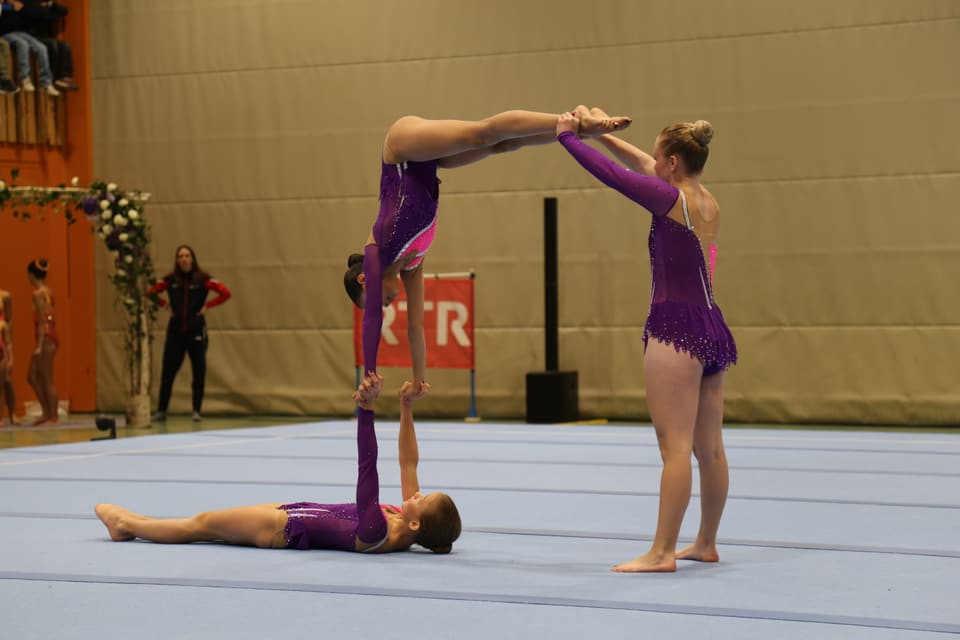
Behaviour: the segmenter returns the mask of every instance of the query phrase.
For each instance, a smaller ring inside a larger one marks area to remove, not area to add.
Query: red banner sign
[[[424,305],[424,330],[427,349],[427,364],[429,368],[474,369],[474,280],[470,278],[434,278],[426,275],[424,279],[425,298]],[[381,338],[377,360],[378,367],[411,367],[406,319],[406,297],[404,292],[384,310]],[[358,368],[363,365],[362,344],[362,311],[354,307],[354,342],[355,364]]]

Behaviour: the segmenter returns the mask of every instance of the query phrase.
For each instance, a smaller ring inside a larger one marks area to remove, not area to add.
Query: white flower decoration
[[[132,209],[128,211],[128,217],[132,220],[136,220],[138,219],[140,214],[137,210],[133,209]]]
[[[104,199],[99,202],[101,210],[106,210],[110,208],[110,204],[111,204],[109,200]]]
[[[110,219],[112,215],[111,211],[107,210],[104,210],[101,214],[101,219],[105,220],[110,220]]]
[[[107,235],[111,234],[113,230],[113,227],[109,224],[104,224],[101,229],[102,232]]]
[[[102,239],[104,239],[106,238],[106,234],[102,231],[99,231],[97,235]]]
[[[118,203],[120,207],[126,207],[129,203],[127,199],[125,198],[121,198]]]
[[[126,271],[118,268],[116,271],[116,276],[121,277],[125,277],[126,275]]]
[[[131,264],[133,261],[133,256],[131,255],[126,255],[124,258],[124,262],[127,264]]]
[[[114,183],[109,183],[107,186],[107,190],[108,192],[112,192],[116,190],[118,186]]]
[[[123,215],[118,214],[113,217],[113,223],[118,227],[122,227],[128,225],[128,221]]]
[[[125,233],[121,233],[118,237],[121,242],[126,242],[129,238],[129,234]]]
[[[5,181],[1,180],[0,181],[0,190],[2,190],[6,188],[6,184]]]
[[[71,180],[71,186],[73,187],[77,187],[79,183],[79,179],[76,175]]]

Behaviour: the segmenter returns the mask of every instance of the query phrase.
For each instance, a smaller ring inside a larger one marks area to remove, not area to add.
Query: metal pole
[[[546,367],[546,371],[557,371],[559,367],[558,306],[558,247],[557,218],[557,199],[553,197],[544,198],[544,261],[545,311],[544,315]]]

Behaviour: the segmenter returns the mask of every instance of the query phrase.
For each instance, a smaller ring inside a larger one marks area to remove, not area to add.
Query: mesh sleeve
[[[356,536],[365,543],[377,543],[387,536],[387,524],[379,503],[379,480],[377,468],[378,448],[374,424],[374,411],[359,409],[357,436],[358,456],[358,476],[356,497],[359,522]]]
[[[562,132],[557,139],[575,159],[588,171],[602,182],[648,210],[653,214],[659,216],[666,215],[674,205],[680,193],[674,186],[658,178],[635,173],[624,168],[603,154],[584,143],[571,132]]]
[[[379,247],[375,244],[368,244],[365,248],[364,266],[365,284],[365,301],[362,325],[362,338],[364,361],[364,375],[369,372],[376,371],[376,361],[382,329],[383,312],[382,299],[382,266],[380,260]]]

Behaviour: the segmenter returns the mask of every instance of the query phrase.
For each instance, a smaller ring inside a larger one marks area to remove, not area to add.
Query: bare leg
[[[188,518],[166,519],[155,519],[135,514],[116,505],[99,504],[94,508],[97,515],[107,528],[113,541],[123,541],[138,538],[161,543],[176,544],[207,541],[221,541],[233,544],[271,548],[285,548],[284,531],[287,519],[286,512],[277,509],[280,503],[232,508],[200,513]]]
[[[404,116],[392,125],[386,136],[383,152],[384,161],[391,164],[406,161],[424,161],[435,160],[468,151],[492,146],[509,139],[536,136],[555,132],[558,114],[514,110],[503,112],[479,121],[447,120],[429,120],[415,116]],[[611,118],[608,127],[624,128],[630,124],[630,118]]]
[[[45,345],[41,353],[40,358],[41,383],[45,390],[45,395],[46,401],[43,409],[45,418],[48,423],[56,424],[59,420],[59,398],[53,381],[54,371],[54,358],[58,347],[51,345]]]
[[[694,436],[694,452],[698,460],[700,477],[701,522],[695,543],[676,553],[676,558],[708,562],[717,562],[719,557],[716,546],[717,533],[727,497],[729,484],[728,466],[721,434],[723,415],[723,387],[725,374],[721,372],[703,379],[700,390],[699,406]]]
[[[39,425],[46,422],[46,408],[47,404],[46,397],[46,386],[42,383],[41,360],[41,354],[33,353],[31,357],[27,375],[28,382],[33,390],[41,407],[42,416],[34,422],[34,425]]]
[[[699,361],[682,352],[677,352],[671,344],[665,344],[650,338],[644,358],[644,373],[648,404],[655,427],[664,466],[661,477],[659,510],[656,534],[650,550],[645,554],[613,568],[619,572],[667,572],[676,570],[675,550],[681,524],[690,498],[692,473],[691,458],[702,366]]]
[[[6,373],[5,380],[3,384],[4,394],[6,405],[8,409],[10,418],[10,424],[13,425],[17,424],[16,419],[16,400],[14,388],[12,381],[12,371],[7,370]],[[0,412],[2,412],[2,405],[0,405]]]
[[[429,120],[414,116],[403,117],[393,124],[387,134],[384,146],[384,161],[394,163],[406,161],[429,161],[484,147],[492,146],[508,138],[526,137],[555,131],[558,115],[525,111],[507,111],[480,121],[440,120]]]
[[[467,151],[438,159],[438,165],[443,168],[454,168],[471,164],[490,156],[514,151],[527,146],[538,146],[556,142],[556,133],[547,133],[534,136],[508,139],[500,142],[495,145]]]

